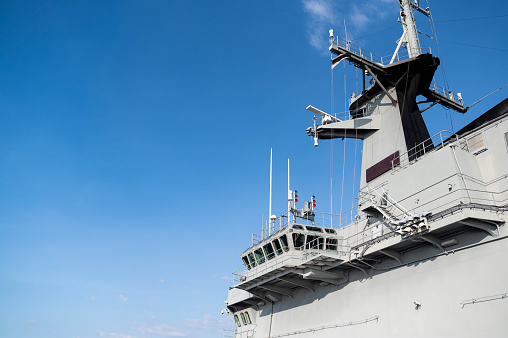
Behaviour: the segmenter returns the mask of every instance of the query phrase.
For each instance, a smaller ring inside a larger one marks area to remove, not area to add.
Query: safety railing
[[[438,148],[442,147],[445,142],[449,140],[459,143],[460,139],[458,135],[454,133],[447,130],[443,130],[432,136],[430,138],[411,148],[407,151],[394,158],[392,161],[392,170],[396,171],[404,168],[416,161],[422,158],[428,153]]]
[[[223,338],[235,338],[236,336],[236,329],[234,328],[226,328],[228,329],[223,329]]]
[[[263,263],[259,263],[249,269],[245,266],[233,272],[233,280],[234,286],[245,281],[249,278],[251,279],[265,274],[270,271],[293,264],[289,264],[293,262],[293,261],[301,259],[301,253],[299,252],[291,251],[283,255],[274,257],[274,259],[263,261]]]
[[[366,217],[364,214],[359,215],[357,212],[357,205],[339,214],[333,214],[314,211],[307,212],[305,217],[301,217],[295,216],[293,212],[287,212],[279,217],[270,225],[265,225],[258,231],[252,234],[252,246],[256,245],[271,236],[276,234],[280,231],[284,229],[289,225],[298,224],[334,228],[341,228],[351,223],[356,222]],[[303,214],[303,210],[298,210],[296,211]]]
[[[337,36],[334,39],[332,43],[333,46],[340,47],[348,51],[374,63],[384,66],[389,65],[392,59],[393,54],[386,56],[381,56],[377,55],[351,43],[351,42],[343,39]],[[409,54],[407,50],[399,51],[395,56],[394,61],[401,61],[409,58]],[[430,48],[420,48],[421,53],[432,53]]]

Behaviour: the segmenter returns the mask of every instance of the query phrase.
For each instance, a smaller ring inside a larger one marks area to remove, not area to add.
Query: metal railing
[[[236,336],[236,329],[234,328],[226,328],[228,329],[223,329],[223,337],[226,338],[235,338]]]
[[[416,161],[424,157],[428,153],[443,146],[445,141],[451,140],[458,143],[460,139],[458,135],[450,131],[446,130],[442,130],[428,139],[413,147],[408,150],[392,160],[392,170],[399,170],[404,168]]]
[[[341,228],[351,223],[356,222],[366,217],[364,214],[359,215],[357,211],[357,205],[339,214],[334,214],[312,211],[307,218],[295,217],[291,212],[287,212],[280,216],[272,223],[270,232],[270,225],[265,225],[258,231],[252,234],[252,247],[269,237],[274,235],[285,228],[289,225],[294,225],[294,224],[334,228]]]
[[[385,66],[389,64],[393,56],[393,54],[386,56],[381,56],[377,55],[351,43],[351,42],[343,39],[337,36],[333,39],[332,45],[343,48],[344,49],[374,63],[381,64],[379,65]],[[406,49],[405,51],[400,51],[396,54],[395,59],[397,62],[402,60],[409,59],[409,54]],[[431,47],[427,48],[421,48],[421,53],[427,52],[431,54]]]

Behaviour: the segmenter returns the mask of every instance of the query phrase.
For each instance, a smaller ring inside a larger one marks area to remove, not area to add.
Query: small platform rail
[[[363,59],[382,66],[386,66],[390,64],[394,55],[380,56],[375,54],[351,43],[352,42],[343,39],[337,36],[333,39],[332,44],[330,48],[335,48],[342,52],[346,52],[351,53]],[[399,51],[396,55],[393,62],[396,62],[404,60],[409,59],[409,55],[407,51]],[[432,54],[431,48],[430,47],[426,48],[420,48],[423,53],[427,53]]]

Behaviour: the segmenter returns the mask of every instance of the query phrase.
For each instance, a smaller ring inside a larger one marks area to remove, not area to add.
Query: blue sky
[[[222,328],[232,326],[229,318],[220,315],[233,271],[241,266],[239,254],[250,245],[251,232],[257,231],[268,214],[269,152],[274,148],[274,214],[284,213],[286,202],[286,160],[291,157],[292,186],[303,196],[316,195],[319,211],[330,212],[330,176],[334,212],[351,208],[359,175],[351,172],[360,165],[360,144],[353,141],[322,142],[316,149],[304,129],[312,124],[312,115],[304,109],[309,103],[327,112],[344,111],[344,97],[358,86],[354,68],[335,67],[332,106],[330,65],[327,50],[328,28],[344,38],[344,18],[352,42],[380,55],[390,55],[401,32],[396,1],[383,0],[357,1],[246,1],[54,1],[40,2],[2,1],[0,15],[0,191],[0,336],[5,337],[222,337]],[[445,75],[453,92],[461,92],[467,105],[507,83],[508,4],[492,0],[488,6],[460,1],[429,2],[434,18]],[[436,107],[423,114],[432,134],[444,129],[457,130],[506,97],[508,87],[483,100],[463,117]],[[435,41],[422,37],[422,44],[437,52]],[[419,16],[421,31],[431,35],[428,23]],[[343,166],[347,174],[341,187]]]

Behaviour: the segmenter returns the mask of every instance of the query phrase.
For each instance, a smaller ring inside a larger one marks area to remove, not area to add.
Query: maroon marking
[[[366,182],[368,182],[388,171],[400,163],[399,152],[400,151],[396,151],[396,152],[390,155],[384,159],[372,166],[366,170]],[[393,160],[393,165],[392,163]]]

